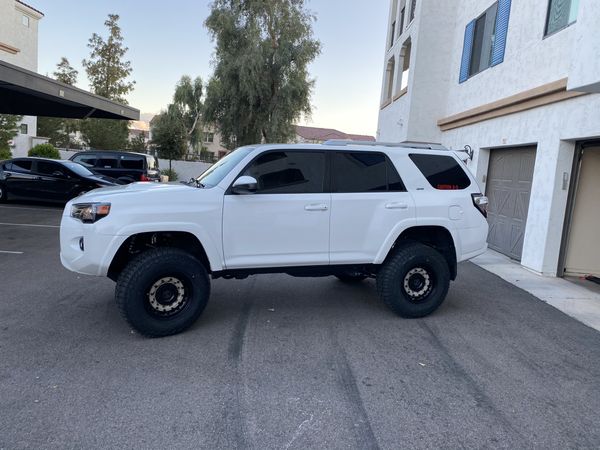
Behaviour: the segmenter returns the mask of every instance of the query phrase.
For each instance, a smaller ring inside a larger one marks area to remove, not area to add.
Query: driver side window
[[[292,151],[273,151],[262,154],[241,174],[253,177],[257,180],[257,187],[256,194],[285,194],[308,193],[323,193],[325,178],[325,156],[324,152]]]

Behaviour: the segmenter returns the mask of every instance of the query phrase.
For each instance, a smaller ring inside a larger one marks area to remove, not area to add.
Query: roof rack
[[[392,143],[394,142],[365,141],[343,140],[334,140],[328,140],[323,143],[325,145],[331,145],[344,146],[349,145],[372,146],[397,147],[409,148],[413,148],[435,150],[449,150],[440,144],[426,143],[412,142]]]

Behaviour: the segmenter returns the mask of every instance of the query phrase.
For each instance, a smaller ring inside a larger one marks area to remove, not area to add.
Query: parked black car
[[[41,158],[17,158],[0,162],[0,203],[10,199],[21,199],[51,202],[64,203],[77,196],[92,189],[120,184],[117,180],[93,173],[83,166],[71,161],[56,160]]]
[[[141,153],[114,151],[98,151],[93,150],[89,151],[78,152],[69,159],[86,167],[91,171],[117,179],[125,183],[130,183],[136,181],[160,181],[160,173],[158,165],[158,159],[154,156]]]

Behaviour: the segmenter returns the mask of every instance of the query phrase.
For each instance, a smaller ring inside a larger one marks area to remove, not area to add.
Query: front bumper
[[[60,233],[60,257],[62,265],[67,269],[71,271],[88,275],[101,276],[106,276],[112,259],[121,245],[127,239],[123,236],[115,236],[99,233],[95,224],[85,224],[78,220],[73,218],[68,215],[63,215],[61,222]],[[80,244],[81,240],[83,244],[83,250]]]

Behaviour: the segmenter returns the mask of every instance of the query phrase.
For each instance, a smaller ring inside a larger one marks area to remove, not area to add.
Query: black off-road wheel
[[[382,301],[395,313],[406,318],[415,318],[427,316],[436,310],[442,303],[447,295],[450,279],[450,273],[448,264],[443,255],[431,247],[415,242],[410,242],[399,247],[384,263],[377,276],[377,288]]]
[[[115,299],[121,314],[131,327],[143,335],[150,337],[160,337],[180,333],[192,325],[202,313],[207,303],[210,293],[210,281],[206,270],[202,263],[193,256],[183,250],[165,247],[149,250],[136,257],[128,264],[118,277],[115,292]]]
[[[339,273],[335,275],[339,280],[345,283],[352,284],[358,283],[364,281],[368,276],[360,272],[350,271],[346,271],[348,272]]]

